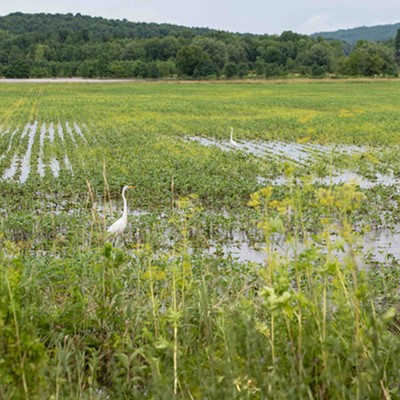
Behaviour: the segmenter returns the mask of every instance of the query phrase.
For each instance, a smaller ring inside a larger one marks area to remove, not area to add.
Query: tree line
[[[341,41],[316,38],[288,31],[278,35],[261,35],[232,33],[204,28],[190,28],[167,24],[139,23],[68,14],[32,14],[14,13],[0,18],[0,75],[9,78],[75,77],[94,78],[166,78],[171,77],[216,79],[220,78],[271,77],[294,75],[321,77],[328,75],[363,76],[397,76],[400,59],[400,29],[392,40],[380,43],[359,41],[353,46]]]

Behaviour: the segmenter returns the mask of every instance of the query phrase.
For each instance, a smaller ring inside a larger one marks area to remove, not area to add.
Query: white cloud
[[[359,26],[361,22],[354,20],[350,21],[346,19],[346,21],[342,20],[342,21],[333,13],[328,12],[324,12],[316,15],[311,16],[305,23],[299,25],[298,30],[301,33],[309,34],[318,32],[327,31],[334,31],[340,29],[344,29]]]

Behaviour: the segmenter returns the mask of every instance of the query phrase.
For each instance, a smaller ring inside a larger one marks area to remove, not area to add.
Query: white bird
[[[238,147],[238,143],[237,142],[233,140],[233,127],[231,127],[230,138],[230,144],[233,148],[237,148]]]
[[[123,213],[121,218],[120,218],[111,225],[107,230],[107,232],[114,234],[115,234],[115,237],[113,241],[113,245],[114,245],[117,237],[117,235],[122,234],[126,228],[127,224],[127,201],[125,197],[125,191],[128,189],[132,189],[137,187],[135,186],[124,186],[122,192],[122,196],[124,204]]]

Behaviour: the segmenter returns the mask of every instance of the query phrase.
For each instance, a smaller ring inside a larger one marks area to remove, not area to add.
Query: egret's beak
[[[137,188],[137,186],[128,186],[128,190],[129,189]]]

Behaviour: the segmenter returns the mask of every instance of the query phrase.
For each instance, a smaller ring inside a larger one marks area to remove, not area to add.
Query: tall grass
[[[191,236],[191,227],[200,209],[197,197],[180,198],[170,216],[170,230],[173,234],[173,246],[160,252],[150,230],[142,243],[132,243],[132,248],[112,248],[110,244],[103,244],[101,225],[94,224],[91,228],[96,233],[85,236],[92,244],[88,247],[73,245],[82,241],[81,232],[77,231],[68,248],[54,244],[51,250],[33,258],[21,246],[2,237],[0,303],[0,369],[2,377],[0,392],[2,398],[161,398],[269,398],[273,399],[298,398],[334,399],[399,398],[400,343],[396,313],[397,284],[388,285],[393,270],[387,265],[378,272],[360,269],[356,237],[351,225],[352,216],[363,203],[363,195],[353,186],[323,189],[293,183],[284,197],[277,199],[272,188],[264,188],[252,195],[250,205],[256,209],[255,219],[264,236],[267,259],[265,265],[238,262],[208,255],[195,249]],[[314,207],[322,221],[312,237],[303,234],[304,210]],[[275,249],[277,235],[284,240],[291,254],[283,254]]]

